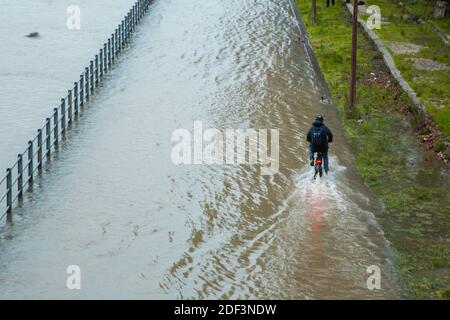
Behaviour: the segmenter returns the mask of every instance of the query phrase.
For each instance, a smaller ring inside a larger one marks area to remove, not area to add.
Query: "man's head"
[[[324,122],[324,119],[322,115],[317,115],[315,121],[322,123]]]

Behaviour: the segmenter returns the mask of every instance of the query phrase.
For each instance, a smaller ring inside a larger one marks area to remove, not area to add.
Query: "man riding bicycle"
[[[329,128],[324,125],[324,119],[322,115],[318,115],[312,125],[307,134],[307,141],[310,142],[309,149],[309,153],[310,165],[314,167],[314,154],[318,152],[322,153],[323,160],[325,173],[328,173],[329,169],[328,156],[328,143],[331,143],[333,139],[333,135]]]

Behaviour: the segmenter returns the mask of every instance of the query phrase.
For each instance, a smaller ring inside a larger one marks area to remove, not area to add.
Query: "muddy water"
[[[320,101],[322,90],[299,36],[295,18],[288,1],[181,0],[155,2],[128,50],[84,113],[50,167],[49,173],[42,178],[22,209],[18,210],[14,227],[3,229],[0,247],[0,298],[271,298],[275,299],[348,298],[397,298],[400,293],[387,244],[375,220],[373,202],[354,170],[348,148],[344,141],[336,110]],[[180,127],[192,131],[194,121],[202,121],[205,128],[239,128],[280,129],[279,173],[263,176],[259,166],[239,165],[174,165],[171,160],[171,133]],[[330,151],[330,175],[313,182],[311,169],[307,163],[305,134],[314,116],[321,112],[336,136]],[[82,290],[66,289],[66,269],[69,264],[81,267]],[[367,266],[381,266],[381,290],[367,290]]]

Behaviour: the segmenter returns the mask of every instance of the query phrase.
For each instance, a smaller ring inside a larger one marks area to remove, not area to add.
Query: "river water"
[[[136,33],[133,41],[76,124],[50,166],[22,208],[15,211],[15,226],[3,228],[0,246],[0,298],[117,298],[150,299],[154,298],[297,299],[339,298],[398,298],[401,293],[388,245],[374,217],[377,208],[353,167],[349,150],[344,140],[337,112],[332,106],[321,102],[322,90],[299,34],[289,1],[254,0],[161,0],[155,2]],[[261,175],[261,167],[254,165],[175,165],[171,159],[173,130],[183,128],[193,131],[194,121],[202,121],[204,128],[279,129],[279,172],[274,175]],[[321,112],[336,136],[330,150],[331,174],[315,182],[307,161],[305,135],[314,117]],[[77,264],[81,270],[81,290],[67,290],[66,267]],[[381,290],[369,290],[366,284],[368,267],[374,265],[381,267]]]
[[[4,175],[4,170],[16,160],[17,154],[24,151],[28,141],[37,134],[36,130],[45,123],[45,118],[50,116],[54,107],[58,106],[61,98],[67,95],[67,90],[73,87],[73,82],[79,80],[80,74],[88,64],[123,17],[133,4],[134,0],[117,0],[113,1],[99,0],[94,1],[86,0],[73,1],[69,0],[0,0],[0,40],[2,44],[0,52],[0,135],[0,176]],[[66,11],[74,3],[81,9],[80,22],[80,29],[68,29],[67,20],[72,14]],[[39,32],[39,38],[29,38],[25,35],[34,32]]]

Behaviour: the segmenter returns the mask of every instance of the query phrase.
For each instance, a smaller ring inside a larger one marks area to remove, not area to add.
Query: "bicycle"
[[[319,174],[319,177],[322,177],[323,175],[323,170],[322,165],[323,161],[323,157],[321,152],[317,152],[315,158],[314,163],[315,175],[314,173],[314,178],[315,180],[318,174]]]

